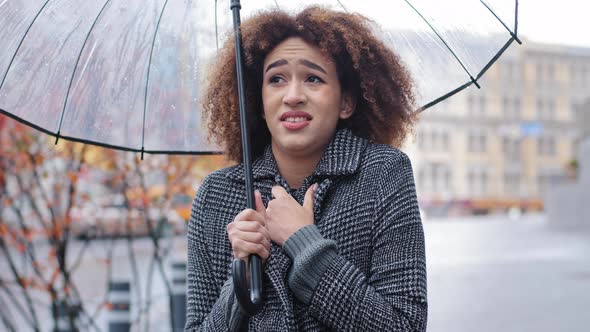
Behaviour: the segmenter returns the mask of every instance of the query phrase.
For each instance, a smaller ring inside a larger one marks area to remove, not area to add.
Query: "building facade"
[[[525,210],[541,210],[544,193],[553,183],[568,180],[570,166],[575,164],[576,148],[583,130],[580,126],[590,104],[590,49],[538,44],[525,42],[522,46],[514,45],[488,71],[480,81],[482,90],[473,86],[426,111],[421,114],[414,141],[408,143],[405,149],[413,159],[418,193],[423,208],[427,213],[442,214],[482,213],[516,207]]]

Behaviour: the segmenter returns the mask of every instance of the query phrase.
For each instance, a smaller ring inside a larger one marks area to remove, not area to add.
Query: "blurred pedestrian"
[[[187,331],[225,331],[243,315],[234,295],[230,267],[233,258],[246,260],[250,254],[258,254],[264,262],[264,305],[248,321],[248,331],[425,331],[427,311],[424,238],[410,160],[398,148],[412,129],[414,100],[412,80],[396,54],[385,46],[372,32],[369,20],[359,15],[311,7],[293,16],[278,10],[261,13],[241,23],[245,66],[247,105],[250,118],[256,210],[245,209],[245,188],[242,164],[214,172],[206,178],[196,195],[188,231],[188,276]],[[209,77],[204,106],[212,135],[224,149],[229,158],[239,163],[242,155],[240,135],[234,44],[231,40],[222,49]]]

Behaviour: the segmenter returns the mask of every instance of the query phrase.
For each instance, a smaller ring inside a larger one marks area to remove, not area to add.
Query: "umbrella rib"
[[[214,15],[215,31],[216,49],[218,52],[219,50],[219,45],[218,26],[218,2],[219,1],[215,0]]]
[[[503,53],[512,43],[515,39],[518,43],[518,40],[514,38],[514,36],[508,40],[504,45],[494,56],[488,63],[481,71],[477,76],[478,80],[481,76],[483,76],[486,71],[490,68],[492,64],[496,62],[497,60]]]
[[[94,29],[99,19],[102,15],[111,0],[106,0],[90,28],[86,36],[79,53],[71,75],[63,106],[57,131],[55,145],[58,142],[61,136],[61,129],[67,105],[69,99],[72,86],[75,75],[83,52],[86,46],[89,39],[91,33]]]
[[[20,41],[17,48],[14,53],[12,57],[10,62],[1,82],[0,83],[0,91],[2,88],[4,83],[7,76],[20,49],[32,26],[33,26],[37,19],[46,7],[48,3],[51,0],[46,0],[42,7],[40,9],[35,16],[28,27]]]
[[[453,56],[458,62],[463,69],[468,75],[471,80],[472,83],[476,85],[476,87],[480,88],[480,86],[477,82],[477,81],[471,74],[450,46],[444,39],[437,30],[408,0],[404,0],[420,17],[430,28],[445,46]]]
[[[492,13],[492,14],[506,29],[510,34],[513,38],[515,40],[520,44],[522,44],[521,40],[517,37],[516,31],[517,23],[517,18],[516,18],[518,10],[518,1],[516,0],[515,19],[515,32],[512,31],[502,20],[487,4],[487,3],[482,0],[479,1]]]
[[[440,102],[450,97],[471,85],[474,82],[467,82],[461,86],[442,96],[430,102],[414,111],[415,114],[423,113],[422,112]],[[516,39],[512,37],[502,47],[480,72],[477,76],[477,80],[478,79],[483,76],[488,69],[496,62],[503,53],[512,43]]]
[[[474,83],[470,81],[453,90],[442,96],[430,102],[425,105],[414,111],[415,114],[419,114],[438,103],[452,96],[466,88],[472,84]]]
[[[348,11],[344,5],[342,4],[340,0],[337,0],[337,2],[344,11],[344,12],[348,13]]]
[[[158,19],[152,42],[148,63],[147,75],[146,79],[144,99],[143,121],[142,128],[142,133],[141,154],[141,158],[143,161],[143,156],[145,149],[144,145],[145,133],[145,124],[147,107],[148,89],[149,91],[150,74],[152,62],[153,53],[155,46],[155,44],[160,25],[163,15],[168,3],[168,0],[166,0],[163,6]]]
[[[60,136],[60,138],[70,141],[85,144],[90,144],[95,146],[123,151],[139,153],[142,150],[122,146],[109,144],[91,140],[83,139],[65,135]],[[223,151],[216,150],[210,151],[205,151],[165,150],[145,150],[144,152],[148,154],[180,155],[219,155],[223,154]],[[4,115],[25,125],[51,136],[56,137],[56,133],[34,124],[20,117],[0,108],[0,114]]]
[[[518,0],[515,0],[515,9],[514,28],[515,26],[514,31],[515,35],[517,35],[518,31]]]

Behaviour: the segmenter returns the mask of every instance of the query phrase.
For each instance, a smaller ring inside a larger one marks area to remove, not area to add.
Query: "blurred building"
[[[432,214],[444,214],[481,213],[518,207],[522,210],[541,210],[544,191],[553,183],[567,180],[575,163],[576,147],[584,130],[582,124],[588,121],[590,98],[590,49],[529,43],[525,42],[522,46],[514,45],[488,71],[480,82],[482,90],[473,86],[423,113],[418,125],[416,139],[404,149],[411,155],[414,165],[418,193],[423,209]]]

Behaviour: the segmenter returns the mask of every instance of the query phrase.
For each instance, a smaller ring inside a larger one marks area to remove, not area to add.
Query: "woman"
[[[410,131],[414,120],[411,114],[414,101],[411,81],[400,60],[371,33],[366,19],[361,16],[312,7],[294,16],[278,11],[262,13],[242,23],[243,53],[245,58],[248,111],[252,120],[253,164],[256,210],[245,209],[243,166],[239,165],[214,172],[205,179],[196,196],[188,231],[188,309],[186,330],[225,331],[240,318],[239,306],[233,294],[230,266],[233,257],[246,260],[250,254],[258,254],[264,262],[264,304],[248,322],[249,331],[425,331],[427,318],[426,277],[423,233],[410,162],[406,155],[392,146],[399,146]],[[212,72],[204,106],[210,122],[210,131],[233,161],[240,162],[241,156],[234,46],[230,41],[225,47]]]

